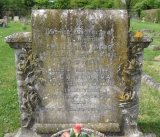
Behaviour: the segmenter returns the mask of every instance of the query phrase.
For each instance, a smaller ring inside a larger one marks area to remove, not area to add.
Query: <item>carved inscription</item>
[[[112,86],[112,82],[110,74],[108,67],[107,62],[104,63],[104,59],[107,61],[116,58],[117,54],[114,48],[114,44],[111,37],[111,42],[108,42],[106,46],[104,39],[106,35],[114,37],[113,35],[114,31],[113,29],[107,32],[102,30],[98,31],[94,30],[84,30],[84,31],[76,29],[74,31],[64,30],[60,30],[60,31],[52,29],[46,29],[45,35],[54,38],[54,42],[51,44],[47,44],[46,52],[42,52],[40,56],[43,60],[52,59],[54,61],[50,63],[50,68],[44,72],[48,79],[47,87],[50,87],[50,89],[56,90],[56,94],[50,94],[42,99],[46,100],[59,99],[67,99],[70,105],[70,111],[77,111],[86,110],[90,111],[97,110],[102,110],[100,111],[110,109],[106,107],[96,108],[92,108],[93,103],[88,103],[93,99],[102,100],[106,100],[110,98],[110,93],[107,94],[106,86]],[[74,109],[75,105],[87,105],[87,108],[80,107],[79,109]],[[62,44],[57,44],[60,42]],[[58,38],[59,33],[60,37]],[[74,60],[73,58],[76,56]]]
[[[119,30],[123,29],[115,24],[117,24],[113,16],[118,16],[114,13],[109,13],[109,17],[106,13],[97,10],[95,13],[88,11],[79,11],[75,13],[71,10],[58,13],[57,11],[53,12],[47,11],[41,14],[37,13],[34,15],[33,22],[33,32],[34,43],[33,47],[36,51],[40,59],[43,63],[42,72],[46,81],[44,86],[38,86],[43,108],[41,112],[48,120],[47,122],[58,122],[65,123],[78,121],[81,122],[115,122],[119,121],[120,116],[117,116],[120,111],[118,96],[121,91],[123,85],[117,85],[120,81],[117,77],[117,72],[119,64],[119,57],[123,51],[126,52],[127,39],[123,40],[121,39],[122,35],[117,34],[122,32]],[[122,15],[117,21],[119,20],[123,26],[124,20]],[[92,115],[96,117],[94,119],[88,115]],[[40,119],[42,122],[44,119]],[[84,113],[82,117],[82,112]]]

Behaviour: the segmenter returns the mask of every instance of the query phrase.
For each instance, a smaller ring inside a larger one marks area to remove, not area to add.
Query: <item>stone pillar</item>
[[[27,33],[17,33],[9,36],[5,38],[5,40],[9,45],[10,47],[15,49],[15,59],[16,67],[17,79],[18,91],[19,105],[20,109],[21,123],[22,127],[16,135],[16,137],[20,137],[23,135],[24,137],[31,136],[37,136],[29,129],[31,128],[25,128],[31,126],[33,125],[31,124],[34,120],[33,116],[34,114],[35,109],[34,106],[36,102],[37,104],[37,95],[35,90],[33,86],[32,88],[32,85],[34,81],[34,76],[33,71],[35,63],[33,60],[37,58],[32,54],[31,42],[32,44],[31,33],[29,32],[25,32]]]
[[[7,16],[4,16],[3,19],[4,21],[3,26],[4,28],[8,27],[8,23],[9,21]]]
[[[152,37],[148,36],[142,36],[144,35],[140,32],[137,32],[142,34],[142,35],[138,37],[132,33],[129,33],[128,50],[128,62],[127,67],[122,69],[122,74],[123,72],[122,78],[124,81],[125,87],[126,87],[123,92],[123,97],[125,97],[120,100],[120,107],[122,108],[123,120],[124,124],[123,131],[125,135],[134,135],[138,137],[139,136],[143,136],[143,134],[138,130],[137,123],[139,106],[140,92],[141,79],[142,71],[143,58],[144,48],[147,48],[152,41],[153,40]],[[132,101],[129,103],[126,101],[124,100],[128,99]],[[130,77],[130,81],[128,84],[127,80],[129,80]]]

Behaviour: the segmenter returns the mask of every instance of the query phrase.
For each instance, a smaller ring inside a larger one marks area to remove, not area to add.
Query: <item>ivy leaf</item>
[[[70,132],[70,137],[76,137],[75,133],[74,132],[72,128]]]
[[[78,137],[90,137],[86,134],[80,134],[80,136]]]

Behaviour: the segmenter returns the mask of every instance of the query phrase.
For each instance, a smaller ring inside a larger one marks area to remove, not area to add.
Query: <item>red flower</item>
[[[66,131],[62,133],[64,134],[61,135],[61,137],[70,137],[70,134]]]
[[[77,124],[79,123],[75,124],[73,129],[75,134],[77,135],[81,133],[81,124]]]

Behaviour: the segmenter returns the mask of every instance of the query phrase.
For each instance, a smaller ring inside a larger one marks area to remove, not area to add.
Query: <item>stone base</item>
[[[155,137],[157,136],[153,133],[144,133],[144,135],[143,133],[144,137]]]
[[[36,133],[31,130],[24,128],[20,128],[17,133],[10,133],[5,135],[4,137],[43,137],[36,134],[38,133]]]
[[[55,136],[59,134],[55,133],[57,134],[37,134],[37,133],[30,129],[31,130],[24,128],[20,128],[18,132],[16,133],[9,133],[5,134],[5,136],[3,137],[57,137]],[[88,132],[93,131],[92,133],[96,133],[95,137],[155,137],[157,136],[153,133],[144,133],[144,134],[140,132],[137,134],[138,133],[134,134],[126,135],[124,136],[116,134],[118,135],[116,135],[111,133],[107,135],[100,133],[99,132],[88,129],[83,129],[82,131],[85,130],[87,131],[88,130]],[[61,132],[63,132],[62,130]]]

